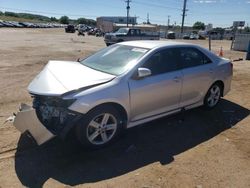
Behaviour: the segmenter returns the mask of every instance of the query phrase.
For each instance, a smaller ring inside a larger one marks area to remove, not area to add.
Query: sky
[[[93,19],[100,16],[126,16],[126,5],[125,0],[51,0],[0,0],[0,11],[26,12],[49,16],[57,17],[58,18],[65,15],[73,19],[83,17]],[[204,24],[212,23],[214,27],[228,27],[232,25],[233,21],[245,21],[250,27],[250,0],[187,0],[187,11],[185,19],[185,25],[192,26],[194,22],[199,21],[206,23]],[[149,21],[154,24],[158,24],[167,25],[169,15],[171,25],[176,23],[177,25],[181,24],[183,4],[183,0],[131,0],[130,7],[130,16],[137,16],[137,23],[147,22],[147,14],[149,14]]]

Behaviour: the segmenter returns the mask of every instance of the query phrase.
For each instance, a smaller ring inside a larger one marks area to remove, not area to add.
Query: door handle
[[[210,68],[209,71],[209,73],[213,73],[214,72],[212,68]]]
[[[180,77],[177,76],[172,79],[176,82],[179,82],[180,81]]]

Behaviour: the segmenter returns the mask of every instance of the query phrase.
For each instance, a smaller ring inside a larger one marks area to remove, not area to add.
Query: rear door
[[[183,78],[183,84],[182,88],[180,105],[181,107],[194,104],[199,102],[203,99],[212,83],[214,75],[214,65],[212,62],[206,55],[196,48],[192,47],[182,47],[184,48],[179,48],[179,53],[180,61],[182,66]]]
[[[128,36],[129,40],[140,40],[141,38],[140,34],[138,29],[130,29],[128,33]]]

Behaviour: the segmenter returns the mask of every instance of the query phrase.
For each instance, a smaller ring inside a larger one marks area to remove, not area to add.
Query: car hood
[[[28,87],[28,91],[33,94],[41,95],[54,96],[58,96],[67,92],[81,88],[90,86],[103,83],[111,80],[116,77],[110,74],[104,73],[90,68],[83,65],[78,62],[62,61],[50,61],[44,68],[33,80]]]

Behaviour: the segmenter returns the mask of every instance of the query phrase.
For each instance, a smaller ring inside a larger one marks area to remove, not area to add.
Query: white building
[[[106,21],[114,23],[122,24],[126,24],[127,22],[127,17],[117,16],[110,16],[106,17],[98,17],[97,19],[97,23],[99,22]],[[136,23],[136,17],[128,17],[128,24],[130,24],[135,25]]]
[[[105,32],[109,32],[113,31],[113,24],[126,24],[127,22],[127,17],[118,16],[110,17],[112,16],[108,17],[110,16],[106,17],[98,17],[96,21],[97,21],[97,28],[98,28]],[[135,25],[136,23],[136,17],[128,17],[128,24]]]
[[[211,31],[213,28],[213,24],[209,23],[209,24],[205,26],[205,31]]]

